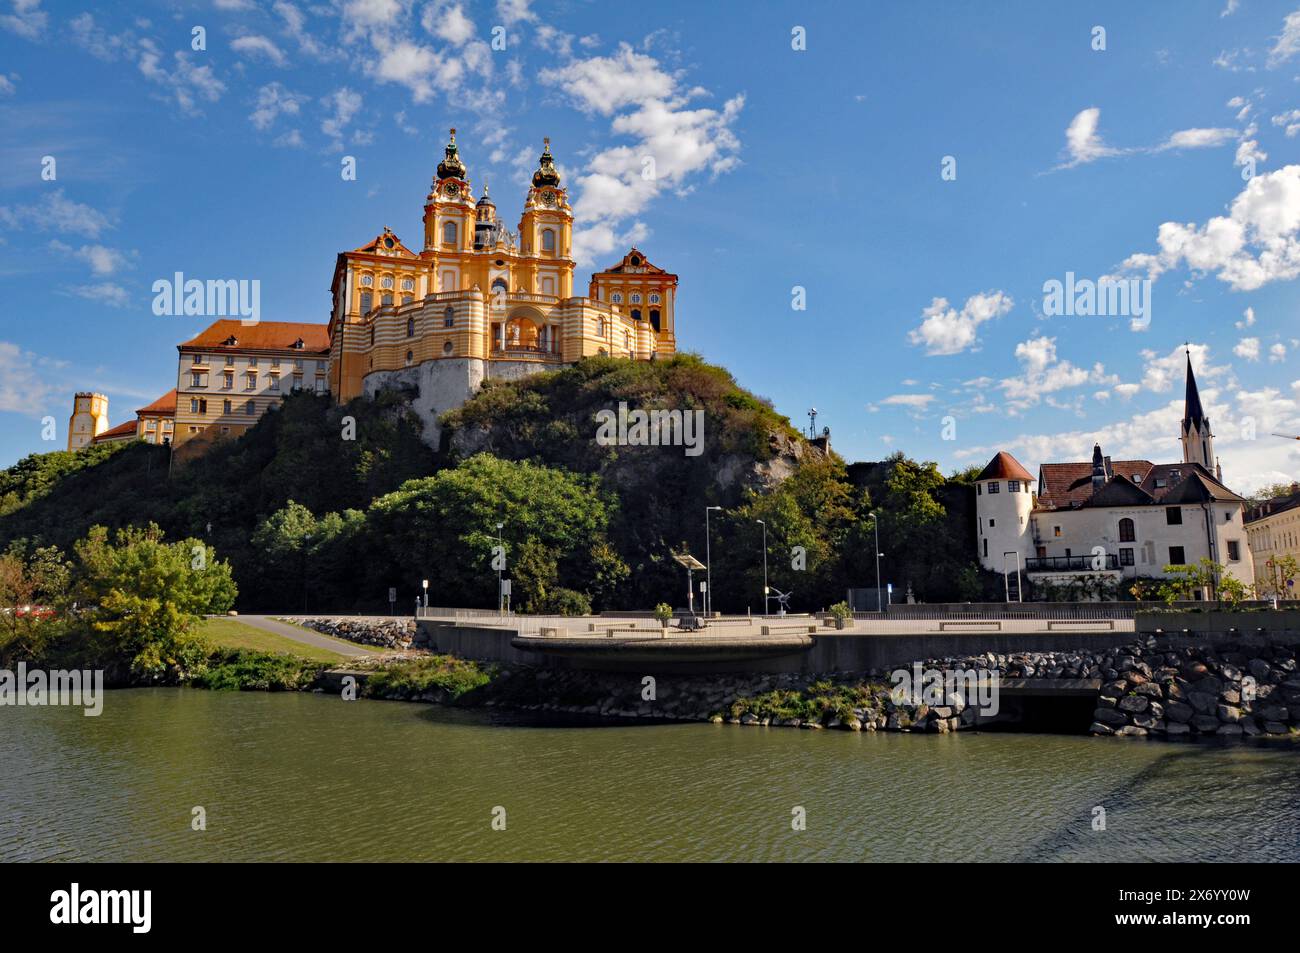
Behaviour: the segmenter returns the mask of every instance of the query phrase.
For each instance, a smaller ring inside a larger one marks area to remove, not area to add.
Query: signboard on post
[[[390,615],[394,614],[397,595],[397,591],[395,587],[390,587],[388,590],[388,601],[390,605]]]

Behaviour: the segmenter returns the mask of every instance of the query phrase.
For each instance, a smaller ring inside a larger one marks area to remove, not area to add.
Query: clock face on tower
[[[546,191],[541,195],[542,202],[545,206],[550,207],[554,206],[556,202],[556,196],[554,192]]]
[[[459,185],[453,181],[445,185],[444,190],[444,194],[449,197],[453,198],[459,195],[460,189]]]

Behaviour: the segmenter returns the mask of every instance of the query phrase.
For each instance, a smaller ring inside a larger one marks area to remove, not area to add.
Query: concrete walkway
[[[301,627],[277,621],[271,617],[255,615],[241,615],[233,618],[246,624],[300,643],[331,650],[348,657],[358,657],[375,654],[364,647],[322,635]]]

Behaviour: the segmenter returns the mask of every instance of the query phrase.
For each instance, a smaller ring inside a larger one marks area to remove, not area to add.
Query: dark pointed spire
[[[1204,418],[1204,413],[1190,358],[1190,349],[1187,353],[1186,374],[1185,409],[1183,424],[1184,431],[1199,430]]]

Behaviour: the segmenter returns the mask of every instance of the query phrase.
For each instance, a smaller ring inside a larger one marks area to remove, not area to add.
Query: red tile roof
[[[1106,457],[1106,481],[1094,495],[1092,484],[1093,464],[1089,462],[1042,464],[1037,508],[1041,510],[1068,509],[1086,506],[1151,505],[1196,502],[1210,499],[1226,502],[1245,502],[1240,497],[1225,487],[1211,474],[1197,463],[1154,464],[1144,460],[1112,461]],[[1120,481],[1137,492],[1123,492],[1116,486]]]
[[[177,390],[174,388],[148,405],[137,409],[137,415],[163,416],[175,415],[177,400]]]
[[[324,324],[262,321],[246,326],[238,319],[222,319],[215,322],[197,336],[180,344],[179,348],[211,349],[230,352],[250,350],[275,350],[320,353],[329,351],[328,326]],[[301,349],[293,347],[299,338],[303,342]],[[226,344],[233,337],[235,344]]]
[[[93,443],[103,442],[135,436],[137,432],[137,421],[133,420],[116,426],[105,431],[95,436],[92,440]]]
[[[990,461],[977,477],[978,481],[997,479],[1010,479],[1021,480],[1031,483],[1035,482],[1032,474],[1010,454],[1004,451],[999,451]]]
[[[1093,469],[1091,461],[1041,464],[1040,469],[1039,507],[1046,509],[1063,509],[1081,505],[1092,496],[1091,478]],[[1110,472],[1131,480],[1135,473],[1144,480],[1155,464],[1145,460],[1125,460],[1121,461],[1110,461]]]

